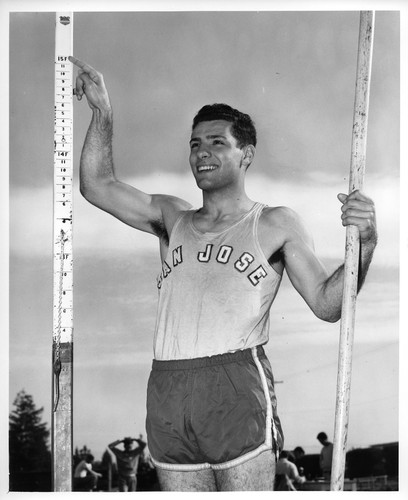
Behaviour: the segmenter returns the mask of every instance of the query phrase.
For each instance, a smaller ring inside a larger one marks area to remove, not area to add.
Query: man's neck
[[[251,209],[254,203],[246,194],[244,191],[234,192],[235,191],[209,192],[203,191],[203,206],[200,212],[210,218],[217,219],[243,213]]]

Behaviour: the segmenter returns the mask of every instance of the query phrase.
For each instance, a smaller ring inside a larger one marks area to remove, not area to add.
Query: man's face
[[[192,132],[190,143],[190,165],[198,186],[204,190],[219,189],[237,181],[242,174],[242,170],[241,166],[243,157],[243,150],[238,148],[236,139],[231,135],[231,123],[224,120],[216,120],[212,121],[199,122]]]

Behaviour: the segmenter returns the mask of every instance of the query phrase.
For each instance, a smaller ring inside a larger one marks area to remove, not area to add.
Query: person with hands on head
[[[202,191],[203,206],[196,211],[187,201],[168,194],[149,194],[119,180],[115,173],[112,150],[113,112],[102,74],[77,58],[69,58],[79,69],[76,85],[77,99],[86,98],[93,113],[80,159],[80,191],[88,201],[134,228],[151,234],[159,238],[162,267],[157,280],[159,295],[154,340],[154,358],[148,384],[146,429],[151,457],[156,467],[161,489],[167,491],[218,491],[273,490],[276,460],[283,447],[283,434],[278,412],[272,370],[263,348],[269,338],[269,313],[285,269],[292,284],[318,318],[331,322],[337,321],[341,314],[344,265],[330,274],[315,253],[312,239],[299,215],[288,207],[263,205],[247,197],[245,186],[246,172],[254,160],[257,142],[256,129],[250,116],[224,104],[204,105],[195,116],[191,130],[189,163],[198,188]],[[361,192],[337,195],[342,205],[342,225],[357,225],[360,237],[359,289],[363,282],[372,258],[377,238],[374,202]]]
[[[116,457],[118,472],[118,484],[120,492],[136,491],[137,487],[137,472],[140,456],[144,449],[146,444],[141,438],[137,439],[129,437],[125,437],[124,439],[115,441],[109,444],[108,447]],[[133,448],[133,441],[138,444],[137,448]],[[117,447],[119,444],[123,444],[123,450]]]

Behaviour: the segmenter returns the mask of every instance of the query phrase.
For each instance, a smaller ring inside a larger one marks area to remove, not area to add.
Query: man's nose
[[[201,145],[197,153],[197,154],[200,159],[209,157],[211,153],[209,151],[205,146]]]

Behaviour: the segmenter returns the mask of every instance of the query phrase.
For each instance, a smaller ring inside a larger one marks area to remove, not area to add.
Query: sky
[[[114,110],[114,159],[119,178],[145,191],[175,194],[200,207],[201,196],[188,169],[188,144],[192,117],[204,103],[225,102],[252,115],[258,128],[257,156],[247,175],[247,192],[252,198],[271,205],[288,205],[300,214],[313,235],[317,253],[331,270],[343,260],[345,232],[341,225],[337,192],[347,192],[350,158],[359,15],[347,2],[334,11],[293,9],[225,11],[146,9],[150,12],[133,12],[119,4],[94,12],[74,2],[65,3],[74,8],[74,55],[103,72]],[[78,163],[91,112],[86,103],[74,103],[74,447],[87,445],[98,459],[109,442],[128,435],[144,434],[145,394],[152,356],[152,342],[157,296],[155,278],[160,268],[157,242],[152,236],[137,232],[88,204],[78,193]],[[8,30],[9,110],[8,176],[4,173],[8,189],[9,257],[8,375],[7,414],[18,391],[24,388],[44,410],[44,420],[51,424],[53,109],[54,91],[54,4],[41,2],[34,13],[26,2],[17,2],[4,25]],[[399,424],[400,206],[400,5],[390,7],[376,13],[370,101],[365,191],[376,203],[379,242],[371,269],[357,306],[348,449],[399,440]],[[322,429],[333,438],[339,326],[318,321],[285,279],[272,310],[270,340],[266,347],[277,382],[278,407],[289,450],[300,444],[307,453],[318,453],[321,448],[315,437]]]

